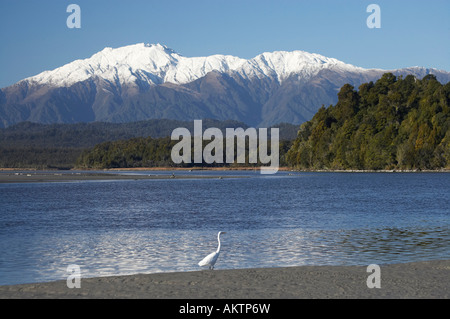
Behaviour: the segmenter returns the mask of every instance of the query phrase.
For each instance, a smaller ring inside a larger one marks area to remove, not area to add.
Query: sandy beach
[[[2,171],[0,174],[0,183],[19,183],[52,182],[92,181],[96,180],[100,181],[105,180],[135,180],[158,179],[183,179],[206,178],[212,179],[223,178],[236,178],[236,176],[213,176],[201,175],[201,173],[193,175],[186,175],[181,172],[174,173],[173,176],[169,171],[166,175],[144,174],[125,174],[127,173],[120,174],[116,173],[80,172],[67,172],[61,173],[56,171],[54,172],[46,172],[36,171],[22,172]]]
[[[380,299],[402,298],[415,299],[450,299],[450,260],[441,260],[400,264],[380,265],[381,288],[368,288],[367,280],[371,273],[367,272],[367,266],[307,266],[275,268],[219,270],[208,270],[188,272],[145,274],[92,278],[81,278],[81,287],[69,289],[65,280],[55,282],[4,286],[0,286],[0,298],[37,298],[41,299],[78,298],[100,299],[105,298],[116,298],[186,299],[289,299],[296,298],[344,299],[348,298],[369,299],[375,298]]]

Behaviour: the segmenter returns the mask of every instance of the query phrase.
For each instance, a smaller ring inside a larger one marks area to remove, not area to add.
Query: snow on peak
[[[180,56],[173,51],[159,44],[151,45],[142,43],[133,45],[116,48],[115,49],[108,47],[86,59],[74,61],[52,71],[46,71],[31,78],[34,82],[47,83],[58,86],[68,86],[77,82],[83,81],[93,76],[98,76],[108,81],[118,81],[122,83],[134,82],[138,76],[156,84],[162,78],[164,73],[172,64],[176,64]]]
[[[292,74],[298,74],[303,77],[312,75],[324,68],[357,68],[339,61],[322,56],[301,51],[288,52],[284,51],[266,52],[248,60],[228,55],[214,55],[203,57],[184,57],[165,45],[140,43],[117,48],[107,47],[87,59],[77,60],[51,71],[46,71],[27,79],[39,83],[57,86],[68,86],[95,76],[99,77],[107,81],[123,84],[131,84],[137,81],[144,81],[150,84],[160,84],[168,82],[179,84],[189,83],[204,76],[210,71],[229,72],[236,72],[245,77],[260,77],[269,76],[281,81]]]
[[[362,69],[342,62],[333,58],[328,58],[321,55],[298,50],[296,51],[285,51],[265,52],[248,61],[248,63],[243,72],[249,75],[252,74],[256,76],[261,75],[269,75],[277,78],[280,82],[286,78],[294,74],[307,78],[315,74],[325,68],[337,68],[349,70]]]

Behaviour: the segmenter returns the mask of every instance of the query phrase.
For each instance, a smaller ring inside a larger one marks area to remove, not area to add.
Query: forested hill
[[[410,75],[398,78],[388,72],[375,83],[363,83],[357,91],[352,85],[344,85],[338,94],[338,104],[321,108],[311,120],[301,125],[297,138],[287,155],[287,161],[291,165],[301,169],[365,169],[369,170],[392,169],[431,169],[450,168],[450,83],[443,85],[432,75],[427,75],[421,81]]]

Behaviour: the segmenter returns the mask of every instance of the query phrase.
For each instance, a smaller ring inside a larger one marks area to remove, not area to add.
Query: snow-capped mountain
[[[62,123],[100,121],[124,122],[156,118],[187,120],[198,118],[233,119],[255,126],[269,125],[281,122],[300,123],[311,118],[320,106],[336,103],[338,89],[346,83],[358,86],[364,82],[378,79],[386,71],[379,69],[364,69],[327,57],[302,51],[280,51],[263,53],[251,59],[244,59],[228,55],[215,55],[203,57],[185,57],[162,44],[151,45],[143,43],[116,48],[106,48],[89,58],[74,61],[54,70],[43,72],[0,90],[0,126],[7,126],[22,121],[50,123],[57,122]],[[442,83],[450,81],[450,72],[415,67],[390,71],[397,74],[413,74],[418,77],[431,73],[435,74]]]
[[[84,81],[96,76],[110,82],[120,83],[122,85],[131,85],[137,82],[145,82],[152,85],[167,83],[180,84],[185,84],[203,77],[211,71],[235,73],[245,78],[260,77],[268,77],[276,79],[280,82],[292,74],[297,74],[303,78],[312,76],[322,69],[338,69],[350,71],[364,70],[334,59],[325,57],[318,54],[313,54],[301,51],[286,52],[282,51],[261,54],[252,59],[248,60],[228,55],[215,55],[203,57],[183,57],[171,49],[160,44],[153,45],[141,43],[114,49],[108,47],[87,59],[75,61],[51,71],[46,71],[24,80],[37,84],[48,84],[60,87],[67,87],[78,82]]]
[[[245,60],[231,56],[217,55],[206,57],[185,58],[171,49],[159,44],[153,45],[142,43],[113,49],[108,47],[88,58],[83,60],[77,60],[51,71],[46,71],[25,80],[38,84],[50,84],[56,86],[69,86],[96,76],[108,81],[128,85],[141,81],[154,85],[170,82],[176,84],[182,84],[190,82],[204,76],[209,72],[214,70],[222,72],[237,68],[243,64]]]

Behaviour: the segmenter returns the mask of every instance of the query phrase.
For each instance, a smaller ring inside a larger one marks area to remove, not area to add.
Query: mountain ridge
[[[414,67],[395,70],[365,69],[317,54],[298,50],[265,52],[251,59],[243,59],[229,55],[214,55],[203,57],[184,57],[165,45],[141,43],[118,48],[106,48],[86,59],[74,61],[54,70],[43,72],[0,90],[0,128],[24,121],[43,123],[70,123],[99,121],[114,122],[128,122],[164,118],[179,120],[192,120],[198,118],[212,118],[220,120],[235,120],[244,122],[252,126],[268,126],[282,122],[299,124],[310,119],[321,106],[333,104],[337,101],[337,93],[341,86],[348,83],[356,87],[365,82],[375,81],[388,71],[398,76],[411,74],[419,78],[432,73],[443,83],[450,82],[450,72]]]
[[[293,73],[302,72],[306,75],[324,67],[339,67],[349,69],[362,69],[346,63],[314,53],[309,53],[302,50],[265,52],[250,59],[244,59],[230,55],[217,54],[208,56],[196,57],[185,57],[165,45],[140,43],[117,48],[107,47],[88,58],[73,61],[53,70],[49,70],[24,79],[35,84],[51,84],[57,86],[69,86],[75,83],[86,80],[92,76],[98,76],[110,81],[118,80],[123,84],[133,83],[137,80],[143,80],[155,85],[166,83],[186,84],[204,76],[211,71],[228,72],[236,72],[245,77],[272,76],[281,79]]]

